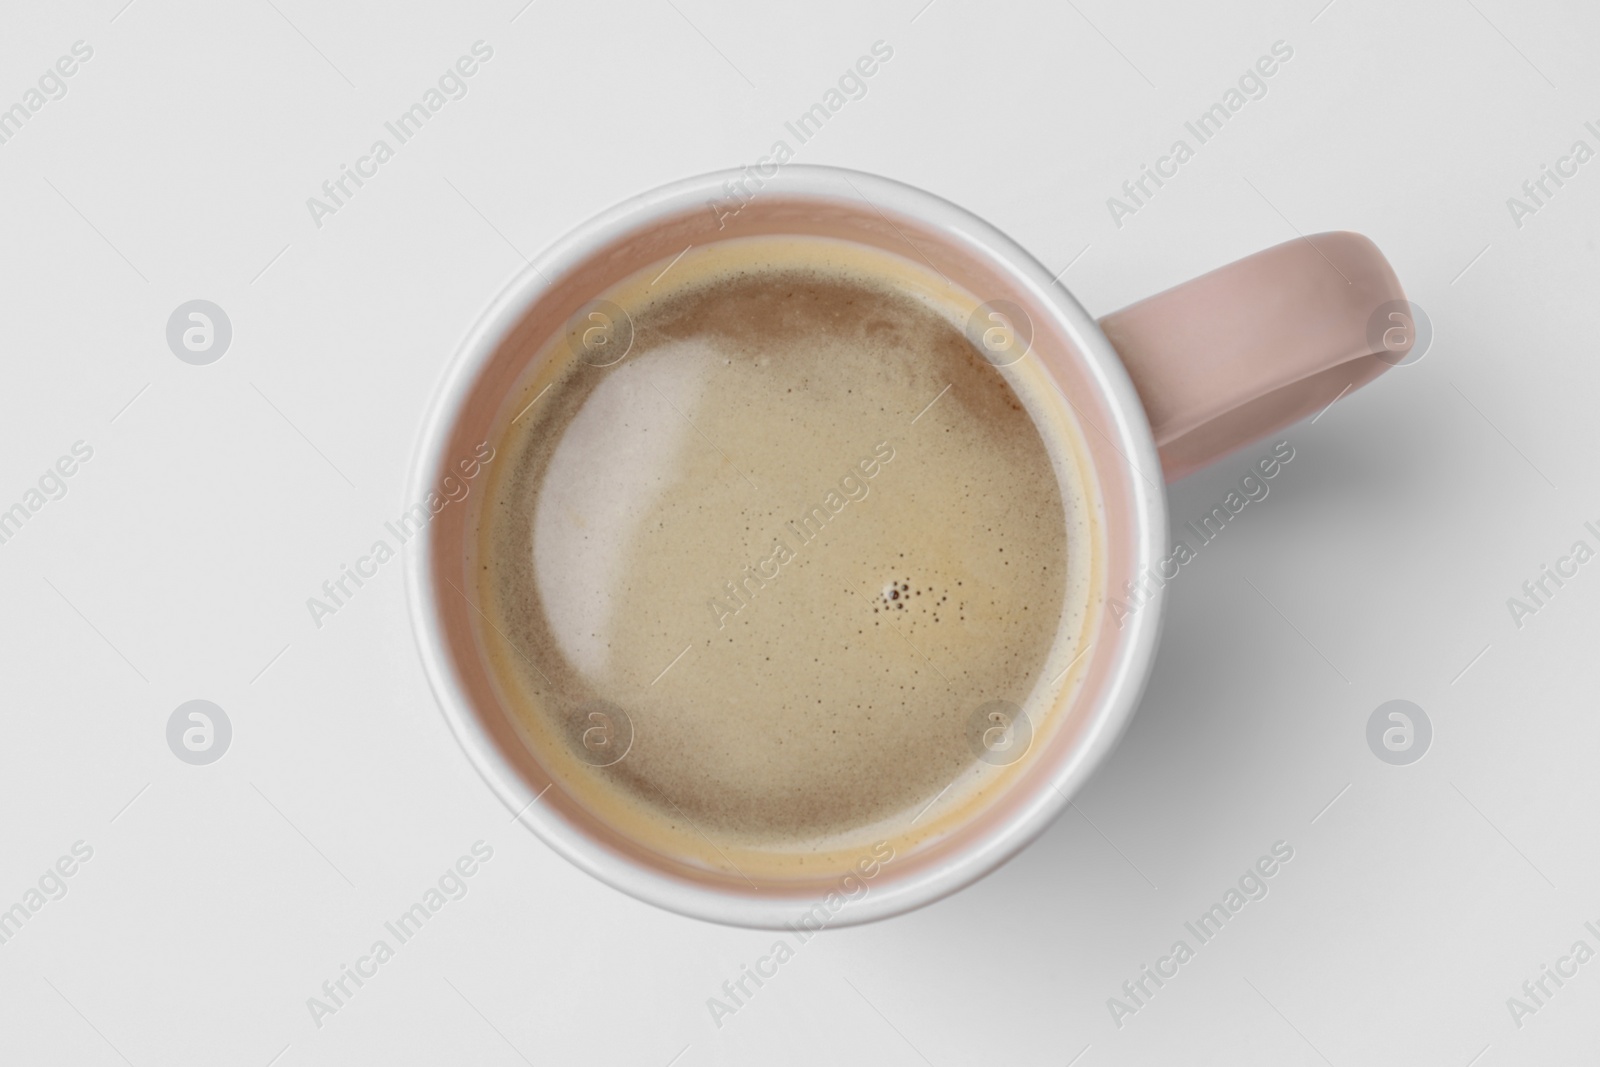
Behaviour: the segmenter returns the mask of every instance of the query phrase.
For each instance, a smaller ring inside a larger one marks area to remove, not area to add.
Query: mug
[[[489,622],[472,599],[464,559],[474,525],[472,506],[442,507],[408,545],[406,590],[421,659],[446,721],[473,765],[515,817],[565,858],[622,892],[685,915],[737,925],[778,928],[820,911],[833,926],[875,920],[930,903],[993,871],[1043,831],[1111,751],[1130,720],[1152,669],[1161,622],[1161,597],[1109,625],[1106,605],[1157,572],[1169,544],[1163,480],[1172,481],[1325,407],[1404,359],[1413,340],[1408,331],[1374,333],[1369,324],[1408,304],[1391,267],[1369,239],[1343,231],[1303,237],[1232,263],[1096,321],[1027,251],[977,216],[939,197],[887,178],[829,167],[791,165],[714,173],[681,181],[624,202],[561,238],[529,264],[489,307],[458,348],[425,421],[410,475],[408,500],[425,500],[463,457],[479,456],[509,416],[506,408],[529,359],[616,281],[709,243],[759,235],[802,235],[845,239],[927,264],[983,301],[1002,302],[1027,336],[1024,358],[1037,359],[1073,412],[1090,469],[1102,558],[1099,614],[1072,688],[1036,731],[1028,757],[1000,795],[947,834],[865,871],[833,871],[785,881],[757,882],[653,852],[604,823],[558,786],[514,728],[476,634]]]

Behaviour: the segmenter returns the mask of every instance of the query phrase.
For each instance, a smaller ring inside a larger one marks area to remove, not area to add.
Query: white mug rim
[[[779,184],[782,195],[868,202],[880,211],[913,217],[990,260],[1052,315],[1108,404],[1109,423],[1096,427],[1128,461],[1131,472],[1126,489],[1132,574],[1154,570],[1166,546],[1166,491],[1141,472],[1160,472],[1161,466],[1144,407],[1117,352],[1094,318],[1033,256],[987,221],[949,201],[905,183],[868,173],[829,166],[790,164],[766,184]],[[434,532],[430,524],[405,547],[405,582],[414,635],[430,686],[455,739],[486,783],[517,820],[577,867],[630,896],[683,915],[735,926],[780,929],[810,906],[793,899],[734,895],[683,881],[615,854],[560,818],[546,816],[527,782],[483,730],[447,650],[430,573]],[[1138,705],[1150,674],[1161,630],[1163,597],[1124,619],[1100,694],[1077,743],[1031,797],[980,842],[936,866],[873,888],[830,920],[829,926],[853,925],[897,915],[942,899],[1000,867],[1045,830],[1115,747]],[[407,500],[424,500],[447,457],[443,453],[479,371],[550,285],[604,244],[665,216],[726,196],[725,185],[745,172],[726,169],[687,178],[630,198],[576,226],[532,259],[489,304],[462,339],[433,391],[407,478]]]

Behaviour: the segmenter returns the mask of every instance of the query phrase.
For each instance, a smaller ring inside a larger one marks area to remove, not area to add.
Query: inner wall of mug
[[[1081,745],[1117,659],[1116,627],[1102,617],[1106,588],[1117,589],[1131,573],[1131,504],[1126,463],[1111,442],[1114,413],[1051,309],[1029,293],[1006,264],[979,244],[906,215],[888,217],[848,189],[838,196],[771,191],[746,202],[735,217],[698,205],[659,215],[599,246],[546,283],[489,356],[467,389],[442,452],[440,477],[454,460],[498,439],[510,414],[506,409],[539,352],[587,302],[628,276],[710,242],[761,236],[806,236],[844,240],[927,264],[982,300],[1008,299],[1021,306],[1034,326],[1030,360],[1037,360],[1068,401],[1076,435],[1099,567],[1090,590],[1090,631],[1058,705],[999,795],[965,820],[923,837],[888,863],[873,864],[872,890],[924,877],[986,841],[1034,807]],[[452,669],[470,704],[469,713],[538,804],[525,819],[571,844],[576,837],[649,874],[734,896],[810,900],[834,889],[852,865],[847,859],[802,876],[717,870],[658,850],[596,815],[560,786],[522,737],[479,639],[482,616],[463,594],[475,586],[466,569],[476,535],[477,507],[443,509],[430,526],[426,573]]]

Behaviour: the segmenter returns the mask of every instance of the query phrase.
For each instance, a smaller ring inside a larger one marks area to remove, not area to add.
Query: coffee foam
[[[1038,734],[1048,730],[1061,679],[1086,638],[1097,541],[1071,428],[1025,364],[998,370],[978,356],[959,326],[978,301],[903,259],[834,240],[758,238],[699,249],[670,267],[668,285],[646,272],[605,294],[631,315],[635,340],[626,360],[603,369],[572,359],[564,337],[551,340],[508,411],[526,411],[504,430],[480,527],[478,590],[492,626],[484,641],[525,738],[561,785],[632,835],[715,866],[771,865],[949,827],[1015,770],[974,759],[972,713],[996,699],[1026,708]],[[633,738],[619,762],[595,769],[582,744],[595,707],[623,711]]]

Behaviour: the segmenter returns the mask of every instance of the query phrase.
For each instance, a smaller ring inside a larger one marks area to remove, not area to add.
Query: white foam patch
[[[705,343],[687,341],[664,345],[632,360],[605,378],[584,403],[555,449],[539,490],[534,515],[532,545],[534,575],[550,629],[568,662],[588,675],[604,674],[608,667],[615,614],[622,606],[615,599],[641,521],[655,510],[662,495],[679,482],[678,472],[695,432],[691,424],[703,394],[707,370],[716,356]]]

